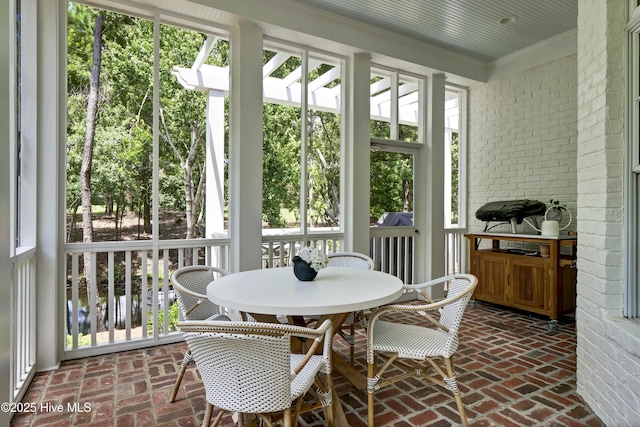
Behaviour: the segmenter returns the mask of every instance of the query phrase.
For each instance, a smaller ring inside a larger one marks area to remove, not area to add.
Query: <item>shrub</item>
[[[169,331],[167,332],[177,331],[177,325],[179,321],[179,309],[177,301],[169,307],[168,312],[168,317]],[[164,312],[159,309],[158,316],[158,333],[164,333]],[[148,316],[148,320],[147,324],[148,334],[152,334],[153,330],[153,313],[149,312]]]

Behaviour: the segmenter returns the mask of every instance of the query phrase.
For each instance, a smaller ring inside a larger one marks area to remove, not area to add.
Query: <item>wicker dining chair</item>
[[[209,283],[218,278],[230,274],[227,271],[216,267],[200,265],[179,268],[172,274],[171,278],[172,286],[176,293],[180,312],[181,319],[186,320],[230,320],[227,316],[221,313],[220,307],[209,300],[206,295],[206,288]],[[184,355],[176,381],[170,397],[170,402],[174,402],[187,367],[193,363],[191,353],[188,349]]]
[[[369,256],[355,252],[336,252],[328,255],[328,266],[343,267],[370,270],[374,270],[374,262]],[[355,361],[355,326],[356,322],[361,322],[366,325],[366,320],[362,312],[351,313],[344,323],[342,328],[338,331],[339,336],[343,338],[350,346],[350,364],[354,367]],[[349,333],[344,332],[346,328]]]
[[[459,274],[439,278],[422,284],[405,285],[405,289],[419,292],[427,300],[425,304],[408,303],[388,305],[373,311],[369,317],[367,332],[367,361],[368,423],[369,427],[374,427],[374,391],[407,378],[415,377],[431,381],[453,392],[463,427],[468,425],[463,403],[457,383],[452,357],[458,347],[458,332],[462,318],[471,296],[477,284],[477,278],[469,274]],[[446,298],[438,302],[432,301],[424,291],[428,287],[448,283],[448,292]],[[387,316],[381,321],[381,316],[400,312],[413,314],[422,324],[404,324],[387,321],[393,317]],[[404,372],[382,381],[382,376],[393,363],[400,366]],[[435,369],[434,374],[416,368],[415,363],[426,362],[425,367]],[[383,366],[377,371],[377,359],[383,354],[388,357]],[[402,359],[410,359],[412,364],[405,363]],[[444,366],[435,361],[442,358]]]
[[[226,412],[234,412],[255,415],[268,426],[273,426],[273,417],[281,418],[285,427],[297,426],[299,414],[322,407],[325,415],[325,425],[333,426],[332,396],[334,391],[331,376],[331,339],[333,335],[331,320],[326,320],[316,329],[294,325],[257,322],[213,321],[179,323],[179,328],[183,332],[204,383],[207,405],[202,426],[209,426],[214,407],[220,409],[213,422],[215,427]],[[306,354],[291,354],[291,337],[300,337],[313,341]],[[303,407],[303,398],[314,383],[317,388],[317,403],[306,399]]]

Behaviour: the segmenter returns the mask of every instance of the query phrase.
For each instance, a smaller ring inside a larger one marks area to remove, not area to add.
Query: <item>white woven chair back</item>
[[[193,333],[185,333],[185,339],[191,351],[205,386],[207,401],[213,405],[228,411],[237,411],[243,413],[264,413],[282,411],[291,405],[290,335],[274,336],[221,333]]]
[[[176,292],[182,319],[187,320],[205,320],[210,318],[215,315],[220,314],[220,307],[206,298],[206,289],[208,284],[215,279],[228,274],[226,271],[218,268],[206,266],[191,266],[181,268],[175,271],[171,278],[174,289]]]
[[[328,255],[328,266],[343,267],[354,268],[358,269],[373,270],[374,266],[373,260],[369,257],[363,254],[355,252],[336,252]]]
[[[455,300],[441,308],[440,313],[440,323],[447,327],[452,335],[457,333],[465,311],[472,294],[470,290],[474,288],[475,280],[473,277],[457,276],[449,282],[448,292],[446,299],[450,299]],[[457,299],[459,296],[466,293],[467,294]]]

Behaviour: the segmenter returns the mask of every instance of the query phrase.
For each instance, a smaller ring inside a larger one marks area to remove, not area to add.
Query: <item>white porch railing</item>
[[[36,353],[36,322],[35,318],[36,308],[35,302],[36,270],[36,248],[31,248],[20,252],[13,259],[13,272],[14,276],[12,298],[12,312],[11,339],[12,363],[10,364],[11,398],[13,402],[20,402],[35,373]]]
[[[413,283],[414,273],[414,246],[415,228],[411,226],[378,226],[370,228],[370,256],[374,261],[375,269],[397,276],[406,284]]]
[[[88,243],[70,243],[65,245],[67,280],[64,288],[65,338],[64,349],[65,359],[149,346],[181,339],[174,329],[178,311],[170,308],[175,299],[170,284],[170,273],[185,265],[210,265],[228,269],[229,250],[231,242],[228,238],[209,239]],[[415,232],[414,227],[371,227],[370,232],[371,237],[370,252],[377,269],[397,276],[407,283],[412,283],[415,263],[413,259]],[[263,236],[262,268],[290,265],[291,259],[300,247],[306,245],[323,247],[327,253],[340,251],[343,245],[343,234],[339,232],[320,232],[305,236],[290,234],[276,234]],[[446,235],[446,273],[450,274],[464,271],[464,261],[462,257],[463,229],[449,229]],[[92,276],[87,284],[83,274],[84,252],[89,252]]]
[[[463,235],[467,232],[466,228],[447,228],[445,231],[445,274],[448,275],[463,273],[467,273],[466,259],[465,255],[466,253],[465,248],[468,243]]]
[[[262,267],[267,268],[291,265],[293,256],[295,256],[298,250],[303,246],[320,247],[327,253],[337,252],[341,250],[344,240],[344,235],[340,232],[318,232],[320,233],[307,234],[306,237],[298,234],[273,234],[263,235],[262,240]]]
[[[65,245],[67,265],[67,280],[64,290],[65,312],[65,358],[83,357],[107,352],[154,345],[160,342],[171,342],[180,338],[173,328],[178,312],[170,309],[175,297],[170,286],[170,273],[184,265],[214,265],[228,270],[229,239],[188,239],[180,240],[88,243],[70,243]],[[87,283],[82,265],[84,252],[90,253],[91,277]]]

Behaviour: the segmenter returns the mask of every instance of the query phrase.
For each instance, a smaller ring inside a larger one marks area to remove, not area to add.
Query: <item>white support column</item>
[[[206,231],[205,235],[209,238],[216,234],[224,233],[224,96],[224,92],[215,90],[209,90],[207,100],[206,127],[207,125],[206,140]]]
[[[65,88],[66,82],[64,46],[66,45],[66,35],[65,28],[67,3],[63,1],[38,2],[38,66],[37,70],[38,82],[38,162],[37,269],[36,301],[37,324],[36,365],[38,370],[52,369],[58,366],[62,352],[60,338],[63,334],[64,323],[58,309],[64,304],[58,298],[64,298],[59,290],[65,284],[65,262],[63,248],[65,224],[65,161],[66,129],[64,125],[66,106]]]
[[[10,54],[13,41],[9,35],[14,33],[9,30],[14,17],[9,13],[0,13],[0,99],[6,100],[0,103],[0,184],[0,237],[0,265],[0,295],[0,321],[4,326],[0,332],[0,402],[10,402],[11,342],[10,334],[12,321],[10,317],[11,311],[11,290],[13,286],[13,272],[11,266],[10,249],[11,229],[13,225],[11,220],[10,185],[11,181],[10,176],[11,143],[10,118],[14,116],[10,112],[10,103],[5,101],[10,99],[10,91],[14,86],[10,78],[13,74],[10,69],[16,64]],[[7,411],[0,411],[0,425],[9,425],[12,414]],[[0,0],[0,8],[5,11],[13,11],[9,0]]]
[[[234,28],[231,39],[230,131],[229,206],[229,231],[232,243],[231,250],[230,269],[234,272],[260,268],[261,259],[263,142],[262,58],[263,54],[263,39],[261,29],[248,23],[238,23]]]
[[[33,226],[37,220],[37,200],[39,196],[38,178],[39,164],[35,162],[38,155],[38,129],[35,125],[38,121],[38,107],[41,103],[38,99],[38,86],[36,82],[36,78],[38,63],[38,46],[37,15],[38,3],[34,1],[21,1],[21,63],[20,116],[21,159],[20,170],[20,246],[27,247],[36,246],[38,230]]]
[[[208,90],[207,95],[206,130],[206,203],[206,227],[205,236],[209,238],[226,234],[224,227],[224,122],[224,102],[225,96],[224,92],[216,90]],[[228,268],[227,251],[214,246],[212,250],[212,265],[217,267]]]
[[[445,76],[438,73],[427,80],[426,89],[425,107],[420,116],[424,123],[421,127],[424,131],[423,140],[425,145],[416,162],[415,214],[414,219],[416,227],[420,230],[421,234],[416,243],[415,266],[415,282],[425,281],[444,275],[445,262],[444,203],[444,179],[445,167],[444,136]],[[442,291],[435,290],[431,297],[440,298]]]
[[[344,250],[353,251],[369,254],[370,239],[369,224],[370,188],[370,66],[370,57],[358,54],[350,58],[348,79],[349,85],[345,110],[346,116],[346,138],[344,143],[341,168],[345,177],[345,182],[342,200],[343,222],[345,235]]]

